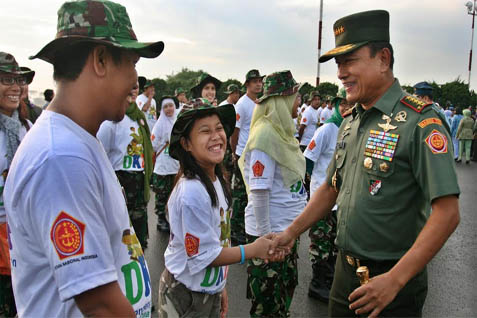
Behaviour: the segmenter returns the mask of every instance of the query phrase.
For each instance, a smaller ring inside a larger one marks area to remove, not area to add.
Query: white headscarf
[[[161,105],[161,109],[159,118],[153,128],[152,135],[161,140],[160,144],[164,144],[170,140],[170,136],[172,129],[174,123],[177,117],[178,113],[177,108],[176,110],[174,101],[170,98],[167,98],[162,101]],[[168,117],[164,112],[164,106],[170,103],[174,105],[174,112],[172,116]]]

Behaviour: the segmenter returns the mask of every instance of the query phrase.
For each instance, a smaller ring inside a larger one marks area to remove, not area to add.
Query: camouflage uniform
[[[116,171],[116,174],[120,183],[124,190],[126,199],[127,207],[132,224],[143,249],[147,247],[148,232],[147,211],[147,203],[144,198],[144,172],[140,171],[129,172],[125,171]]]
[[[237,161],[234,166],[234,169],[232,181],[232,216],[231,223],[232,241],[236,244],[243,244],[245,241],[245,209],[248,203],[248,198],[244,181],[240,170]]]
[[[170,195],[173,189],[174,181],[176,175],[159,175],[153,172],[152,179],[152,188],[155,193],[155,213],[158,217],[158,220],[165,221],[167,222],[166,216],[166,212],[167,202]]]
[[[318,262],[322,260],[327,262],[330,256],[337,256],[337,250],[334,244],[334,241],[336,237],[336,212],[332,211],[327,217],[319,221],[312,226],[309,231],[310,245],[309,252],[309,256],[310,260],[313,264]]]
[[[252,259],[248,261],[247,266],[248,279],[247,282],[247,298],[252,300],[252,305],[250,312],[250,317],[290,317],[289,310],[295,289],[298,284],[298,266],[297,268],[299,239],[297,239],[290,254],[286,256],[283,262],[275,262],[267,264],[262,259]],[[247,234],[247,244],[255,241],[258,237],[251,236]]]

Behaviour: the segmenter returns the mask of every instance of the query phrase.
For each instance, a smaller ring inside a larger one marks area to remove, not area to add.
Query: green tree
[[[459,77],[455,80],[444,84],[440,87],[442,94],[438,101],[442,106],[446,105],[448,101],[456,107],[463,107],[461,108],[467,107],[470,105],[475,105],[475,97],[471,98],[476,94],[469,92],[469,88],[467,83],[466,85],[463,80],[462,81]]]
[[[189,70],[188,68],[184,68],[179,72],[174,74],[168,75],[166,77],[167,88],[168,94],[173,94],[175,90],[180,87],[187,91],[186,95],[190,98],[191,96],[190,89],[195,86],[198,78],[204,71],[201,70],[197,71]]]
[[[322,82],[324,83],[320,83],[318,87],[318,90],[322,97],[329,96],[333,97],[337,95],[338,90],[338,86],[335,84],[328,82]]]

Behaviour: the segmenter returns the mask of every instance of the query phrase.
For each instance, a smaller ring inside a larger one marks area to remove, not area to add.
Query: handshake
[[[265,261],[266,263],[283,261],[284,259],[291,251],[296,240],[290,236],[287,232],[282,232],[280,233],[270,233],[258,238],[252,243],[250,245],[251,254],[252,258],[259,258]]]

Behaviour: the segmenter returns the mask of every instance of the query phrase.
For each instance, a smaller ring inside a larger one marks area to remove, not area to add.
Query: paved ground
[[[429,291],[424,310],[424,317],[477,317],[477,290],[475,286],[477,279],[477,200],[477,163],[472,162],[470,165],[458,164],[457,169],[461,190],[460,203],[461,221],[459,227],[439,253],[428,266],[429,276]],[[302,235],[302,239],[299,252],[299,280],[300,284],[297,288],[291,308],[291,317],[325,317],[327,312],[327,306],[307,296],[308,284],[311,278],[311,268],[307,255],[307,249],[309,242],[307,235]],[[156,217],[153,212],[153,204],[152,199],[149,206],[150,226],[149,248],[145,251],[153,283],[153,298],[155,305],[157,301],[157,293],[159,276],[163,269],[164,260],[163,253],[168,241],[168,236],[156,231],[155,226]],[[229,293],[229,317],[248,317],[249,303],[245,296],[246,274],[245,265],[231,265],[227,285]]]

